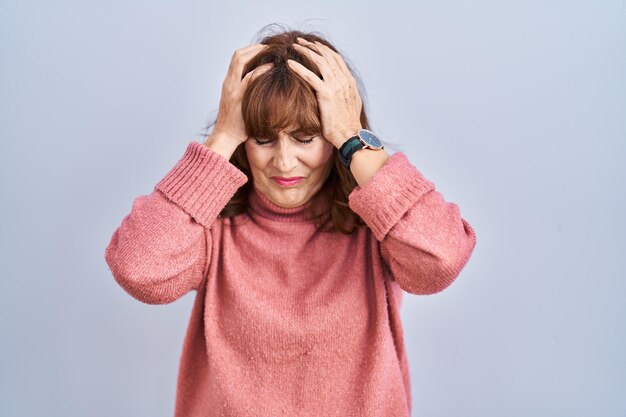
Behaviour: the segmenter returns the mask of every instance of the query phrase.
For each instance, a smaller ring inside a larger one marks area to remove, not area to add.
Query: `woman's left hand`
[[[339,148],[362,127],[360,120],[362,102],[358,90],[357,83],[340,54],[318,41],[312,42],[299,38],[300,44],[294,43],[296,50],[306,55],[316,63],[322,75],[323,81],[316,74],[298,62],[290,59],[287,61],[291,69],[297,73],[315,89],[320,110],[323,136],[335,146]]]

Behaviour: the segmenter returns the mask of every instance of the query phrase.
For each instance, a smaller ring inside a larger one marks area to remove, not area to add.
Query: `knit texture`
[[[175,417],[313,416],[410,417],[411,399],[409,373],[400,313],[403,292],[426,295],[437,293],[451,285],[466,264],[476,244],[476,234],[455,203],[446,202],[430,180],[426,179],[401,152],[395,152],[363,187],[357,186],[349,196],[349,207],[368,224],[352,234],[318,232],[307,211],[310,203],[294,208],[280,208],[253,186],[249,212],[233,218],[222,218],[218,214],[248,177],[223,157],[202,144],[192,141],[179,161],[148,195],[138,196],[110,240],[104,256],[117,283],[132,297],[149,304],[171,303],[192,290],[197,291],[182,350],[176,390]]]

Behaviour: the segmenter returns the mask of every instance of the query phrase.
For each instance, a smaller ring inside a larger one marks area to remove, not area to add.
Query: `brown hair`
[[[287,59],[294,59],[321,78],[321,73],[315,63],[297,51],[292,44],[297,42],[297,37],[301,37],[312,42],[319,41],[339,53],[331,43],[315,32],[305,32],[297,30],[284,30],[264,37],[258,43],[271,45],[251,59],[243,69],[242,78],[256,67],[268,63],[273,64],[271,69],[250,82],[242,100],[242,112],[248,136],[274,140],[280,131],[294,126],[296,130],[290,133],[318,134],[322,131],[315,89],[287,66]],[[365,226],[365,222],[348,206],[348,195],[358,184],[350,171],[343,166],[338,155],[338,149],[334,148],[329,162],[332,166],[323,186],[312,198],[311,213],[319,231],[337,231],[347,234],[351,233],[358,227]],[[249,181],[238,190],[220,213],[221,217],[234,217],[249,210],[248,196],[253,186],[251,173],[243,142],[231,156],[230,162],[247,175]],[[362,84],[346,59],[342,56],[357,82],[363,103],[360,119],[363,128],[370,129],[365,109]],[[207,128],[215,124],[215,120]]]

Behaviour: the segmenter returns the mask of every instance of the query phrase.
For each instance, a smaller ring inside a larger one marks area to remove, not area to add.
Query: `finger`
[[[295,43],[294,42],[293,46],[298,52],[306,56],[314,62],[316,63],[321,73],[323,80],[327,81],[335,77],[334,72],[332,68],[328,63],[327,59],[321,55],[309,48]]]
[[[239,56],[248,54],[251,52],[257,52],[269,46],[270,45],[262,44],[252,44],[241,48],[236,49],[233,53],[233,56]]]
[[[255,79],[262,74],[268,71],[272,68],[273,64],[271,63],[266,63],[255,68],[247,73],[242,80],[241,83],[244,89],[245,89],[250,82]]]
[[[260,52],[268,47],[270,45],[260,44],[253,44],[236,50],[233,54],[231,60],[230,66],[232,74],[237,77],[237,81],[240,81],[242,79],[241,75],[243,71],[244,66],[255,56]]]
[[[328,56],[332,57],[335,63],[338,70],[342,74],[348,79],[356,85],[356,81],[344,60],[341,54],[337,52],[328,46],[316,40],[316,44],[325,51]]]
[[[326,52],[327,56],[331,56],[337,66],[339,73],[343,74],[347,78],[356,86],[356,80],[348,67],[341,54],[334,50],[328,46],[318,41],[315,41],[315,45],[322,50]],[[308,41],[305,38],[304,41]],[[301,37],[297,39],[302,39]]]
[[[245,65],[249,60],[263,50],[269,47],[269,45],[259,44],[255,44],[247,47],[236,50],[233,54],[232,61],[237,64]]]
[[[333,52],[332,49],[318,41],[312,42],[302,38],[298,37],[297,39],[304,44],[307,49],[311,49],[315,51],[318,55],[322,57],[332,72],[334,77],[337,77],[343,74],[343,70],[339,66],[332,55],[328,51]]]
[[[347,78],[356,83],[356,81],[353,76],[352,73],[348,67],[346,62],[341,54],[324,45],[328,49],[328,53],[334,58],[339,67]]]
[[[239,49],[245,52],[249,50],[262,49],[269,46],[268,44],[256,43],[255,44],[251,44]]]
[[[334,62],[328,58],[325,51],[321,48],[319,44],[308,41],[305,39],[298,37],[298,41],[303,44],[301,45],[295,42],[294,47],[301,51],[309,52],[309,55],[313,56],[320,67],[328,67],[328,74],[336,77],[338,71],[341,71],[336,66]]]
[[[313,87],[316,91],[320,92],[324,92],[324,83],[318,76],[303,65],[298,62],[294,60],[288,59],[287,63],[291,69],[299,75]]]

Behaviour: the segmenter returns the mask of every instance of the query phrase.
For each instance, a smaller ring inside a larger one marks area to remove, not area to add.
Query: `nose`
[[[278,140],[277,142],[276,151],[273,157],[273,165],[277,171],[287,176],[294,173],[298,165],[298,159],[296,153],[296,151],[293,147],[289,142],[289,140]]]

